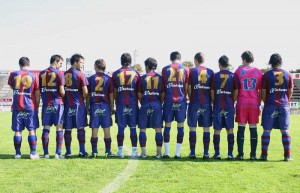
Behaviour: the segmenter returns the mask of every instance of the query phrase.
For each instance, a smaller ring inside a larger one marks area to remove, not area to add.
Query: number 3
[[[277,82],[275,82],[275,85],[278,86],[283,84],[284,82],[284,78],[283,80],[284,74],[281,72],[274,72],[275,77],[276,75]]]

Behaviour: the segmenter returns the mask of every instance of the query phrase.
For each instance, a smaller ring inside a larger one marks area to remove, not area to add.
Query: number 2
[[[96,81],[98,81],[96,88],[95,86],[95,91],[102,91],[103,89],[103,87],[102,86],[104,81],[102,77],[96,77]]]
[[[183,77],[184,69],[178,69],[178,70],[171,68],[167,69],[170,71],[170,75],[168,79],[168,81],[176,81],[176,77],[178,77],[178,81],[183,81]]]
[[[42,86],[48,86],[46,85],[51,86],[56,86],[56,83],[54,81],[56,78],[56,74],[53,72],[49,73],[48,76],[50,73],[51,77],[51,78],[49,82],[48,83],[47,85],[47,81],[46,77],[47,73],[45,71],[45,73],[41,75],[42,79]]]

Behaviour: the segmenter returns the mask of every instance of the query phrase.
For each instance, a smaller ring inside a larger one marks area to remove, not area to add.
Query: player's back
[[[102,72],[97,72],[97,73],[93,75],[88,78],[89,82],[89,86],[88,87],[90,95],[90,103],[99,103],[103,102],[106,103],[110,103],[109,98],[109,94],[113,93],[113,87],[112,78]]]
[[[72,68],[69,69],[69,70],[64,73],[65,79],[65,101],[68,106],[81,105],[83,105],[84,104],[84,100],[82,87],[87,85],[88,84],[84,74],[80,71],[76,69]]]
[[[241,66],[235,71],[234,76],[235,77],[234,84],[234,89],[237,89],[238,91],[237,106],[243,105],[247,106],[251,105],[249,106],[255,105],[255,106],[259,105],[260,101],[259,90],[261,90],[261,84],[262,74],[261,70],[258,69],[254,67],[248,66]]]
[[[39,73],[39,78],[40,88],[43,105],[59,105],[63,104],[63,100],[60,94],[59,89],[60,86],[64,86],[64,76],[63,72],[56,69],[52,67],[49,67]]]
[[[186,101],[186,83],[188,83],[188,73],[189,73],[188,69],[181,64],[175,63],[173,63],[169,65],[164,67],[162,71],[163,82],[165,90],[166,95],[165,98],[165,102],[175,102]]]
[[[114,87],[117,91],[117,93],[116,104],[123,105],[138,104],[138,99],[137,95],[138,87],[138,82],[140,78],[140,76],[138,72],[137,72],[133,69],[129,67],[122,67],[113,73],[113,77],[112,75]]]
[[[262,82],[262,89],[266,89],[266,95],[265,104],[263,105],[289,106],[288,89],[292,89],[293,87],[293,81],[291,76],[290,73],[282,69],[274,68],[273,69],[267,72],[263,75]]]
[[[13,101],[12,108],[15,110],[35,110],[38,108],[36,104],[35,91],[39,89],[37,77],[31,72],[28,70],[23,69],[23,70],[16,71],[11,73],[9,77],[8,83],[11,87],[13,90]]]
[[[189,84],[191,87],[191,95],[190,102],[193,104],[211,104],[211,99],[210,90],[213,77],[214,76],[214,72],[210,69],[200,65],[195,67],[190,70],[189,80]]]
[[[142,100],[141,104],[143,105],[152,102],[161,102],[161,95],[163,91],[163,83],[162,76],[154,72],[149,72],[141,77],[140,85],[139,88],[139,92],[143,94]]]
[[[217,73],[214,76],[212,83],[212,88],[215,92],[214,104],[214,108],[225,109],[234,107],[233,91],[233,78],[234,74],[228,70],[222,70]]]

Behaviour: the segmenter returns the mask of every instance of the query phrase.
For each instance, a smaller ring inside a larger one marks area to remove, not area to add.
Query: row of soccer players
[[[194,58],[196,67],[189,70],[180,63],[181,56],[179,52],[173,52],[170,56],[171,64],[164,67],[161,75],[155,72],[157,65],[155,58],[148,58],[145,62],[146,74],[141,77],[136,71],[131,68],[131,55],[125,52],[121,57],[121,68],[113,73],[112,78],[104,73],[106,66],[105,61],[101,59],[95,61],[94,68],[96,73],[87,79],[80,70],[84,63],[84,57],[78,54],[73,55],[70,60],[72,67],[64,73],[59,70],[64,59],[58,55],[51,56],[50,67],[41,72],[37,78],[27,69],[30,63],[28,58],[22,57],[19,62],[20,70],[10,74],[8,83],[13,90],[13,105],[12,128],[15,132],[14,141],[16,152],[15,158],[21,158],[21,150],[22,132],[26,126],[29,131],[30,156],[33,160],[39,157],[36,151],[36,140],[35,130],[39,127],[37,110],[41,95],[43,104],[42,111],[42,121],[43,129],[42,140],[45,158],[49,158],[48,146],[50,126],[56,125],[56,149],[55,158],[62,158],[61,149],[64,137],[66,149],[66,158],[71,156],[72,129],[77,127],[77,136],[80,147],[79,157],[88,157],[85,147],[85,129],[87,125],[87,114],[91,115],[89,125],[92,130],[91,144],[92,148],[92,157],[97,157],[98,130],[101,126],[104,131],[105,153],[109,156],[114,156],[111,151],[111,143],[110,128],[112,124],[111,114],[115,114],[118,131],[117,137],[118,147],[117,156],[124,157],[123,150],[124,131],[127,125],[130,129],[130,136],[132,147],[132,157],[138,157],[136,125],[140,128],[139,139],[141,150],[141,157],[147,157],[146,148],[146,128],[154,128],[156,132],[155,138],[157,149],[157,158],[170,156],[169,149],[171,122],[175,120],[177,124],[177,141],[175,158],[179,158],[184,135],[184,122],[186,118],[186,110],[189,128],[190,158],[196,158],[195,148],[196,144],[196,130],[197,126],[203,127],[203,141],[204,153],[203,158],[209,158],[210,128],[213,124],[214,131],[213,140],[215,153],[212,158],[220,159],[219,143],[221,129],[226,127],[228,143],[228,159],[233,159],[234,135],[234,101],[237,101],[236,108],[236,121],[238,125],[237,137],[238,151],[237,159],[244,159],[243,149],[245,124],[249,123],[251,142],[251,148],[250,159],[256,160],[257,138],[257,127],[261,98],[264,102],[264,108],[262,118],[262,125],[264,129],[262,137],[262,147],[261,160],[267,160],[267,152],[272,128],[280,129],[282,133],[282,141],[284,148],[284,159],[288,161],[292,160],[290,153],[289,114],[289,101],[292,94],[293,82],[289,73],[281,69],[282,60],[280,54],[273,54],[270,59],[272,70],[262,75],[261,71],[249,65],[253,62],[253,55],[249,50],[242,54],[242,64],[234,74],[228,70],[230,60],[224,55],[219,60],[220,71],[214,74],[212,70],[203,66],[205,56],[201,53],[197,53]],[[161,152],[163,142],[165,151],[163,156]],[[187,106],[187,94],[191,101]],[[162,134],[163,120],[166,123]],[[140,110],[138,106],[138,100],[141,104]],[[114,102],[116,102],[116,110],[114,110]]]

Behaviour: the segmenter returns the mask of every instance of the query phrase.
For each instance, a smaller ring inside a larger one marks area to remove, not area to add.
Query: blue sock
[[[256,157],[256,152],[258,140],[257,127],[251,127],[250,130],[250,135],[251,141],[250,139],[251,145],[251,156]]]
[[[164,130],[163,134],[163,138],[165,143],[169,143],[170,139],[170,132],[171,128],[169,127],[165,127]]]
[[[111,138],[104,138],[105,146],[105,153],[111,153],[111,142],[112,142]]]
[[[43,146],[44,154],[45,155],[49,154],[48,149],[49,140],[49,136],[50,130],[49,129],[45,129],[44,127],[42,135],[42,142]]]
[[[124,137],[124,133],[125,127],[118,127],[117,141],[118,145],[119,146],[123,146]]]
[[[77,132],[77,138],[79,142],[80,151],[83,155],[84,154],[86,153],[85,148],[85,130],[83,129],[78,129]]]
[[[61,150],[63,142],[64,136],[63,137],[63,132],[61,129],[60,131],[56,131],[56,154],[61,155]]]
[[[158,132],[158,134],[157,132],[155,136],[156,146],[161,147],[162,147],[163,137],[161,132]]]
[[[244,155],[243,149],[244,145],[244,136],[245,126],[238,126],[237,136],[238,152],[239,155],[242,156]]]
[[[178,127],[177,130],[177,143],[182,144],[184,136],[184,128],[182,127]]]
[[[204,132],[203,135],[203,139],[204,151],[204,155],[208,155],[209,153],[208,154],[209,149],[210,139],[210,132]]]
[[[232,156],[232,154],[234,146],[234,134],[232,133],[233,134],[229,134],[227,135],[228,147],[228,155]]]
[[[136,128],[130,128],[130,136],[132,147],[137,147],[137,137]]]
[[[65,130],[64,137],[65,140],[66,154],[71,154],[71,149],[72,135],[72,131],[70,130]]]
[[[21,155],[21,150],[20,152],[22,140],[22,136],[14,136],[14,145],[16,153],[16,155],[19,154],[17,155]]]
[[[284,155],[285,157],[290,156],[291,156],[291,137],[288,131],[284,132],[282,134],[282,142],[284,150]]]
[[[263,132],[262,136],[261,137],[262,150],[262,154],[260,155],[264,156],[267,156],[268,154],[268,148],[270,141],[270,132]]]
[[[97,145],[98,141],[98,137],[94,138],[92,137],[90,141],[91,143],[92,149],[92,153],[98,153]]]
[[[30,135],[28,136],[28,140],[30,147],[30,154],[35,155],[36,153],[36,144],[37,146],[36,136],[34,135]]]
[[[196,131],[190,131],[189,134],[190,151],[191,156],[192,155],[195,155],[195,150],[196,142],[197,138]]]
[[[213,137],[213,141],[214,145],[215,155],[220,155],[220,134],[214,134]]]
[[[146,147],[146,143],[147,139],[146,132],[140,132],[139,137],[140,147]]]

